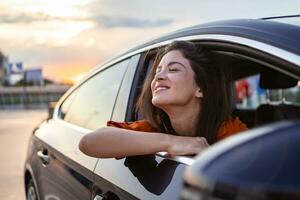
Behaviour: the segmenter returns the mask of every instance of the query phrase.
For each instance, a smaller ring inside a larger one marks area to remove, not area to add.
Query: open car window
[[[300,106],[298,106],[300,99],[300,90],[297,78],[291,76],[288,72],[289,68],[285,64],[282,58],[274,58],[258,50],[248,49],[239,45],[228,46],[228,44],[216,44],[208,42],[198,42],[203,45],[211,51],[214,58],[223,70],[232,86],[232,117],[238,116],[241,121],[245,123],[250,130],[260,126],[275,122],[300,118]],[[143,74],[139,77],[138,88],[141,88],[135,95],[135,103],[141,91],[144,81],[149,73],[158,50],[154,49],[144,54],[144,59],[139,67],[143,69]],[[142,113],[133,111],[131,121],[143,119]],[[260,87],[260,81],[264,73],[263,79],[265,87]],[[287,86],[284,82],[291,79],[293,84]],[[279,80],[276,75],[285,77]],[[280,88],[282,83],[284,88]],[[272,88],[267,88],[269,85]],[[165,156],[168,155],[160,154]]]

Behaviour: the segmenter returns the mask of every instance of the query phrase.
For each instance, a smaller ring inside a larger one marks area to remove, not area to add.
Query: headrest
[[[260,77],[259,86],[264,89],[282,89],[294,87],[298,84],[298,80],[282,73],[269,68],[265,68],[261,70]]]

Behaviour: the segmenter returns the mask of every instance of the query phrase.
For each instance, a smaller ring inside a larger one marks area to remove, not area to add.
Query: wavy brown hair
[[[195,80],[197,85],[202,89],[203,95],[201,107],[201,111],[198,115],[196,136],[205,137],[210,145],[216,141],[218,131],[223,122],[229,119],[231,115],[231,92],[229,83],[225,78],[225,76],[220,67],[218,67],[211,57],[210,52],[206,50],[202,47],[191,42],[183,41],[174,41],[168,45],[157,54],[150,73],[144,83],[142,91],[137,102],[137,110],[141,112],[145,119],[149,121],[151,125],[155,127],[162,132],[176,135],[176,133],[172,127],[169,117],[163,110],[156,107],[152,104],[152,99],[151,82],[154,78],[156,69],[163,56],[169,52],[175,50],[179,50],[185,58],[189,60],[191,67],[195,74]]]

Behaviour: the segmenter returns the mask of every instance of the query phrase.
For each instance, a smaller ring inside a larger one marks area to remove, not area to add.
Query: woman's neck
[[[185,136],[195,136],[196,132],[196,126],[197,124],[200,111],[200,105],[199,104],[195,105],[186,107],[173,107],[172,109],[168,109],[166,112],[168,115],[170,119],[171,124],[173,128],[178,135]]]

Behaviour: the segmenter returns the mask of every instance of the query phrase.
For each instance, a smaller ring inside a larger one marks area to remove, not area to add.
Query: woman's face
[[[168,108],[168,106],[184,106],[194,101],[199,102],[199,98],[202,98],[202,92],[200,88],[196,83],[194,78],[195,74],[190,65],[189,60],[185,58],[179,50],[173,50],[164,55],[161,60],[156,70],[155,76],[151,83],[152,99],[152,104],[155,106],[165,110],[164,108]]]

